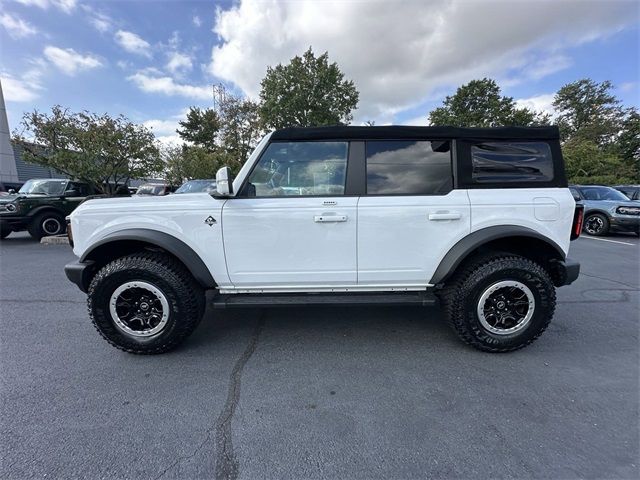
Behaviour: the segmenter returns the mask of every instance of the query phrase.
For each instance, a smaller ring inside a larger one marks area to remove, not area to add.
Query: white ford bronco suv
[[[68,235],[79,260],[64,267],[67,277],[88,294],[89,315],[98,331],[112,345],[132,353],[150,354],[170,351],[194,331],[205,311],[205,291],[209,290],[213,308],[303,305],[442,305],[450,324],[464,342],[487,352],[507,352],[530,344],[547,328],[555,310],[555,287],[570,284],[578,277],[579,264],[567,258],[570,242],[581,233],[582,211],[567,187],[557,127],[475,129],[446,127],[339,127],[281,129],[265,136],[234,179],[226,166],[218,172],[216,193],[89,200],[68,217]]]

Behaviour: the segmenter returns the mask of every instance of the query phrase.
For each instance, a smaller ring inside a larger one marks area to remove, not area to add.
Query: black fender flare
[[[28,212],[26,216],[29,217],[34,217],[41,213],[47,212],[51,212],[56,214],[60,216],[64,219],[66,216],[63,211],[60,210],[55,207],[48,205],[42,205],[35,208]]]
[[[195,251],[185,243],[174,236],[166,233],[150,229],[137,228],[118,231],[111,234],[90,246],[80,258],[80,263],[97,260],[91,256],[99,247],[112,243],[122,241],[134,241],[141,242],[164,249],[179,259],[191,273],[197,282],[203,287],[207,289],[216,288],[217,285],[205,263]]]
[[[566,256],[564,252],[560,246],[552,240],[530,228],[516,225],[502,225],[484,228],[473,232],[459,241],[448,251],[439,264],[429,284],[435,285],[444,281],[451,275],[469,254],[486,243],[503,238],[514,237],[528,237],[543,241],[551,247],[557,252],[560,259],[564,260]]]

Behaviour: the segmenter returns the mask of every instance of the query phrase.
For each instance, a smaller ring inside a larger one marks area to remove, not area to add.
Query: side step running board
[[[303,306],[372,306],[379,305],[402,306],[434,306],[438,304],[438,298],[431,292],[398,292],[394,293],[355,293],[351,294],[339,293],[322,293],[314,294],[310,293],[288,294],[220,294],[213,298],[212,303],[214,308],[231,308],[235,307],[248,308],[288,307]]]

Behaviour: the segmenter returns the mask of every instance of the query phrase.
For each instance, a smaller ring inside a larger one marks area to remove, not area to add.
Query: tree
[[[553,105],[557,113],[556,122],[561,132],[561,138],[564,142],[577,135],[593,141],[599,146],[604,147],[613,143],[621,129],[624,117],[624,112],[620,105],[620,101],[611,93],[613,86],[610,80],[598,83],[590,79],[582,79],[563,86],[555,95]]]
[[[459,87],[454,95],[446,97],[442,105],[429,113],[429,121],[431,125],[448,125],[460,127],[528,126],[548,124],[550,120],[549,116],[545,114],[539,114],[527,108],[518,108],[512,97],[502,96],[500,88],[493,79],[484,78],[480,80],[473,80],[467,84]]]
[[[640,182],[640,113],[634,108],[629,108],[626,113],[626,117],[622,124],[622,130],[619,135],[617,143],[618,151],[625,163],[632,168],[634,177],[634,183]]]
[[[195,179],[211,179],[215,178],[216,172],[222,167],[230,164],[230,159],[227,153],[222,150],[212,152],[200,146],[189,146],[185,145],[179,146],[172,145],[164,148],[162,154],[166,166],[165,173],[165,177],[168,182],[172,184],[178,185],[188,180]]]
[[[221,128],[221,121],[217,112],[212,109],[201,109],[198,107],[190,107],[186,120],[178,122],[182,129],[177,129],[176,131],[182,140],[189,142],[194,145],[202,147],[210,151],[216,150],[217,146],[217,136]]]
[[[230,94],[225,94],[220,104],[221,129],[220,138],[221,145],[231,162],[230,167],[237,171],[245,162],[263,134],[262,124],[259,113],[259,106],[256,102]]]
[[[25,160],[55,169],[71,177],[90,183],[99,191],[106,193],[112,193],[128,183],[129,179],[150,177],[161,171],[163,166],[153,133],[144,126],[132,123],[124,116],[112,117],[107,114],[99,115],[87,112],[73,113],[59,106],[53,106],[51,114],[41,113],[36,110],[23,116],[21,123],[22,130],[14,133],[15,141],[23,147],[25,152]]]
[[[269,67],[261,85],[260,100],[261,98],[260,114],[265,126],[269,128],[299,127],[348,124],[352,119],[352,111],[357,107],[359,94],[352,80],[345,80],[343,74],[336,63],[329,63],[328,52],[316,57],[310,47],[302,56],[296,56],[286,65],[279,64],[275,67]]]

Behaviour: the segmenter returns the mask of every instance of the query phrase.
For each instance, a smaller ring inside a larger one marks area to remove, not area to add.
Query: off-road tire
[[[556,301],[555,288],[547,271],[537,263],[520,256],[504,253],[484,256],[470,261],[455,274],[440,293],[440,298],[449,324],[464,342],[480,350],[493,353],[513,351],[525,347],[534,341],[546,330],[554,313]],[[521,283],[528,287],[534,296],[535,304],[533,315],[526,326],[520,331],[506,335],[496,335],[485,328],[480,321],[477,310],[482,293],[492,285],[504,280],[513,280]]]
[[[29,224],[27,229],[30,235],[37,240],[47,236],[64,234],[66,230],[65,220],[63,216],[55,212],[43,212],[43,213],[36,215]],[[57,225],[59,227],[54,230],[50,227],[53,225]]]
[[[94,326],[101,335],[113,346],[127,352],[137,354],[158,354],[172,350],[187,338],[197,327],[203,315],[205,303],[204,291],[182,264],[169,255],[158,252],[140,252],[116,259],[99,270],[91,282],[88,291],[88,310]],[[118,327],[110,312],[109,303],[112,295],[119,286],[133,281],[142,281],[156,286],[168,300],[169,308],[169,315],[166,325],[155,335],[148,337],[137,337],[129,334]]]
[[[606,215],[599,213],[595,213],[587,216],[584,220],[584,224],[583,229],[588,235],[595,236],[604,236],[608,234],[610,229],[610,223]],[[589,232],[587,229],[587,225],[590,219],[591,220],[598,218],[602,223],[602,227],[599,231]]]

